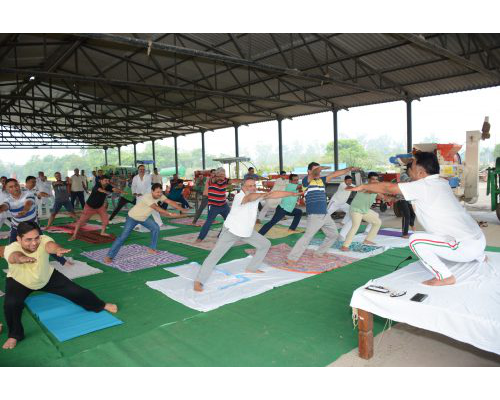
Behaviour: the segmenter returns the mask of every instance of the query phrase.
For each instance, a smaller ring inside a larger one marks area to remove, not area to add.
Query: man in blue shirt
[[[305,196],[307,219],[306,231],[303,235],[297,242],[289,254],[286,263],[291,266],[295,266],[316,233],[321,229],[325,233],[326,238],[316,252],[316,256],[320,257],[329,249],[336,240],[338,236],[338,231],[335,223],[331,217],[327,212],[327,199],[325,187],[327,182],[331,181],[333,178],[344,175],[358,168],[351,167],[341,170],[335,171],[325,177],[320,177],[321,171],[330,167],[323,167],[315,162],[311,162],[308,166],[308,175],[302,180],[302,185],[305,190]]]

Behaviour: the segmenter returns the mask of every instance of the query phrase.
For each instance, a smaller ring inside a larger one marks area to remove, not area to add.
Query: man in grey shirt
[[[46,229],[51,226],[56,216],[60,210],[63,206],[67,210],[71,217],[77,220],[77,216],[74,212],[74,208],[71,202],[70,198],[69,181],[62,181],[60,171],[55,173],[56,182],[51,183],[53,187],[55,198],[54,205],[51,211],[51,214],[46,227],[44,228]]]

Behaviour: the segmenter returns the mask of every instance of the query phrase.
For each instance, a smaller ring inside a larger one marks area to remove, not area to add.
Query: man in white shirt
[[[141,164],[138,167],[138,174],[133,178],[131,187],[132,193],[136,198],[137,202],[141,196],[147,194],[151,193],[152,182],[151,179],[151,175],[145,175],[145,166]],[[161,227],[163,223],[160,215],[155,209],[152,214],[153,218],[157,225]]]
[[[74,208],[75,204],[77,197],[81,205],[82,211],[85,205],[84,191],[87,191],[86,180],[85,176],[80,175],[78,167],[74,171],[74,175],[70,178],[71,186],[71,203]]]
[[[163,185],[162,176],[158,174],[158,169],[156,168],[154,168],[152,176],[151,175],[152,184],[158,183],[158,184],[162,185],[162,191],[163,189]]]
[[[5,183],[7,181],[7,177],[6,176],[2,176],[1,178],[1,182],[2,186],[0,192],[0,205],[4,203],[6,200],[9,194],[6,190]],[[5,223],[10,229],[11,225],[11,224],[9,220],[10,216],[10,212],[8,211],[2,211],[4,212],[0,212],[0,229]]]
[[[349,218],[350,207],[347,202],[351,193],[345,189],[352,187],[353,181],[352,177],[350,175],[346,175],[343,182],[341,182],[337,190],[331,198],[328,205],[327,214],[330,215],[339,210],[343,211],[345,213],[345,217],[342,221],[343,225]]]
[[[363,190],[374,193],[401,195],[414,206],[417,218],[424,229],[426,233],[415,233],[409,237],[409,247],[417,256],[425,267],[433,274],[435,278],[422,282],[427,285],[440,286],[455,284],[456,279],[443,261],[461,262],[484,261],[486,242],[484,235],[476,222],[459,203],[446,179],[439,178],[440,169],[436,154],[425,152],[416,153],[409,175],[412,181],[398,184],[386,182],[361,185],[350,190],[358,191]]]
[[[269,199],[265,200],[264,204],[258,216],[257,223],[261,223],[264,218],[269,210],[274,210],[279,204],[281,200],[279,199]],[[280,171],[280,177],[275,181],[271,191],[283,191],[289,182],[287,178],[286,171]]]
[[[35,185],[36,192],[41,196],[37,200],[39,218],[50,217],[50,200],[53,199],[52,185],[51,182],[47,181],[47,177],[42,173],[36,181],[36,187]]]
[[[250,263],[246,268],[246,273],[262,273],[258,268],[262,263],[271,245],[269,240],[254,230],[258,209],[259,199],[275,199],[290,196],[299,196],[301,193],[278,191],[263,193],[256,193],[256,183],[254,179],[250,178],[245,180],[242,186],[242,191],[235,196],[233,201],[231,210],[226,219],[221,233],[214,248],[204,262],[194,282],[194,290],[199,292],[203,291],[203,286],[207,281],[216,265],[231,247],[239,240],[243,241],[256,247],[256,252]]]

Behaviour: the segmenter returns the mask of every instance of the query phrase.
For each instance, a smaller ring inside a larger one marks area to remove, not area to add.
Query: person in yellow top
[[[153,219],[152,214],[155,210],[162,215],[169,217],[178,217],[179,214],[169,212],[157,205],[159,201],[169,204],[180,211],[182,213],[186,212],[178,203],[165,197],[163,193],[161,184],[156,183],[151,186],[151,193],[145,194],[138,198],[135,206],[129,211],[122,234],[113,243],[113,244],[104,260],[108,264],[112,263],[113,258],[117,255],[121,247],[132,231],[135,226],[139,224],[150,230],[151,234],[151,245],[148,251],[153,254],[157,253],[156,248],[160,229],[158,225]]]
[[[20,340],[24,339],[24,331],[21,320],[25,299],[34,291],[38,290],[55,294],[67,298],[88,311],[98,312],[105,310],[114,313],[118,312],[115,304],[106,303],[97,297],[93,292],[78,285],[61,273],[53,268],[49,263],[49,255],[54,254],[60,257],[71,251],[56,244],[53,239],[45,235],[41,235],[39,226],[33,221],[19,223],[17,231],[17,241],[0,250],[0,254],[7,260],[9,268],[7,274],[4,305],[5,318],[8,328],[8,338],[2,349],[13,349]]]

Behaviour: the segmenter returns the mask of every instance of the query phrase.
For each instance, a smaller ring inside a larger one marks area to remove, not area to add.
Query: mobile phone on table
[[[426,294],[418,293],[416,294],[409,300],[417,302],[421,302],[427,298],[429,296]]]

